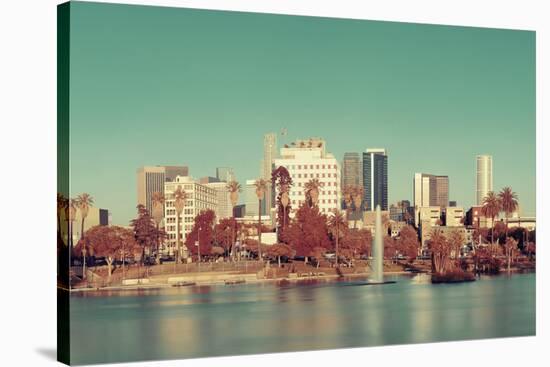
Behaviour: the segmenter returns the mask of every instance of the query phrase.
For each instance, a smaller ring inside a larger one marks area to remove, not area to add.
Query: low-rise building
[[[376,211],[364,211],[363,214],[363,219],[361,223],[361,227],[357,228],[369,229],[374,236],[375,232],[376,216]],[[387,230],[390,226],[389,211],[381,211],[381,216],[382,224],[385,228]]]
[[[320,182],[318,205],[320,212],[324,214],[331,215],[335,209],[339,209],[341,198],[341,187],[340,166],[338,160],[330,153],[326,152],[326,144],[324,140],[319,138],[312,138],[305,140],[298,140],[280,149],[280,157],[274,160],[276,168],[282,166],[287,169],[293,181],[293,185],[289,190],[289,199],[292,206],[292,211],[289,216],[294,218],[294,212],[306,201],[305,186],[310,180],[316,179]]]
[[[461,207],[447,207],[445,210],[445,225],[448,226],[454,227],[455,226],[463,226],[464,224],[464,209]]]

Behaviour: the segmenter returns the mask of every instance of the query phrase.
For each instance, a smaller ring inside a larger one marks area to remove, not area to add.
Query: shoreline
[[[101,291],[115,291],[138,290],[149,290],[169,288],[179,288],[203,286],[226,285],[224,280],[206,280],[204,281],[197,281],[192,285],[180,287],[176,287],[169,283],[156,283],[129,285],[119,285],[94,288],[96,287],[91,287],[71,288],[68,292],[73,293],[96,292]],[[319,276],[311,276],[292,278],[285,277],[265,279],[246,279],[245,283],[235,284],[226,284],[232,286],[237,285],[241,285],[263,283],[269,283],[280,282],[282,281],[295,283],[303,281],[316,280],[328,280],[363,277],[368,277],[370,273],[363,272],[361,273],[356,273],[346,274],[342,276],[335,274]],[[405,271],[391,271],[389,272],[384,272],[384,275],[405,275],[409,274],[413,275],[419,273],[413,273]],[[422,273],[426,275],[430,273]]]
[[[285,277],[264,279],[251,278],[250,274],[243,274],[243,280],[245,275],[249,275],[243,283],[235,284],[225,284],[226,279],[210,280],[202,280],[192,281],[195,284],[179,287],[167,282],[107,286],[105,287],[84,287],[67,289],[60,288],[72,294],[91,292],[112,291],[119,292],[137,290],[150,290],[170,288],[179,288],[223,285],[234,286],[250,284],[283,282],[292,283],[298,283],[303,281],[320,280],[330,280],[352,278],[368,277],[372,274],[368,272],[362,272],[360,273],[353,273],[341,275],[335,274],[316,276],[308,276],[292,278]],[[421,272],[397,271],[386,271],[383,275],[409,275],[413,276],[419,274],[433,275],[431,272]],[[508,272],[513,273],[519,273],[536,272],[536,270],[525,271],[524,269],[517,268],[513,268]],[[508,273],[507,270],[494,275],[500,275]],[[476,280],[480,275],[475,275]]]

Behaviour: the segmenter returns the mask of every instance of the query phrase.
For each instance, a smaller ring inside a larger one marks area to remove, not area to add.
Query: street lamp
[[[197,230],[197,240],[195,245],[197,246],[198,256],[198,272],[200,272],[200,264],[201,260],[200,249],[200,233],[201,227],[199,226]]]

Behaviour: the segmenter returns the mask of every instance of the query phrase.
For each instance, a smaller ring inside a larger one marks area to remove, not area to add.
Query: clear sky
[[[113,223],[125,225],[136,214],[136,168],[145,165],[189,165],[192,177],[214,176],[216,166],[232,166],[240,182],[258,177],[265,133],[288,128],[286,141],[313,136],[325,137],[328,148],[340,161],[346,151],[362,152],[370,146],[388,149],[389,203],[412,198],[412,182],[415,171],[450,176],[450,199],[465,207],[475,202],[475,157],[479,154],[493,154],[495,191],[510,185],[519,196],[523,216],[535,214],[535,32],[243,13],[89,3],[73,3],[71,17],[71,138],[71,196],[88,191],[95,199],[96,206],[111,210]]]

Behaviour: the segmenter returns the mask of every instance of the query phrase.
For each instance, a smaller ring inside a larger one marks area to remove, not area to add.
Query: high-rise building
[[[485,198],[489,192],[493,191],[493,163],[492,156],[488,155],[478,155],[476,159],[477,166],[476,177],[477,177],[476,184],[476,205],[482,205]]]
[[[177,176],[188,176],[189,174],[189,170],[187,166],[164,166],[165,172],[165,180],[168,181],[174,181]]]
[[[298,140],[280,149],[280,158],[275,160],[275,167],[284,166],[288,171],[294,183],[289,192],[289,199],[294,211],[305,202],[305,195],[304,188],[306,183],[313,179],[319,180],[320,184],[318,206],[321,212],[327,214],[331,213],[340,207],[341,193],[340,187],[341,181],[340,167],[338,161],[333,154],[326,152],[326,145],[325,141],[319,138],[312,138],[304,140]],[[295,214],[290,213],[291,217]]]
[[[449,180],[448,176],[438,176],[434,176],[435,182],[435,200],[434,205],[439,206],[443,209],[448,206],[449,198]]]
[[[244,191],[245,209],[245,214],[247,217],[252,216],[258,216],[259,210],[262,216],[265,212],[265,197],[261,203],[261,208],[260,205],[259,200],[256,193],[256,188],[255,184],[256,180],[246,180]]]
[[[188,176],[176,176],[173,181],[169,181],[165,182],[165,229],[167,236],[167,252],[173,254],[176,245],[177,223],[176,219],[177,215],[175,207],[174,193],[179,186],[188,196],[179,220],[180,234],[181,244],[185,240],[185,236],[191,231],[193,226],[195,217],[203,210],[217,210],[217,193],[214,188],[198,183]]]
[[[388,157],[385,149],[368,149],[363,154],[363,173],[364,202],[363,205],[365,211],[372,211],[376,209],[376,206],[380,205],[382,211],[388,211],[388,184],[387,165]]]
[[[228,182],[235,180],[235,176],[233,168],[229,167],[217,167],[216,170],[216,177],[219,181]]]
[[[271,175],[274,165],[274,160],[278,158],[277,149],[277,133],[268,133],[264,135],[263,150],[263,156],[261,172],[261,177],[268,182],[268,189],[266,195],[264,212],[261,214],[266,215],[270,215],[270,210],[274,205],[275,200],[274,191],[271,184]]]
[[[206,177],[202,177],[199,179],[199,183],[203,184],[212,183],[217,183],[222,182],[217,177],[205,176]],[[226,182],[225,185],[227,185]]]
[[[152,210],[152,196],[155,191],[164,194],[164,183],[167,181],[173,181],[178,176],[188,176],[189,172],[188,167],[184,166],[142,166],[137,171],[137,203],[145,206],[145,207],[151,214]]]
[[[439,206],[442,211],[448,206],[449,190],[449,180],[448,176],[444,176],[421,173],[415,173],[413,184],[413,198],[415,210],[415,224],[418,224],[418,216],[420,208],[427,207]]]
[[[216,216],[216,222],[218,222],[222,219],[232,217],[232,205],[229,192],[227,188],[227,182],[219,182],[211,181],[206,183],[200,182],[208,187],[213,188],[216,192],[217,202],[215,210]]]
[[[357,186],[362,185],[361,158],[359,153],[353,152],[346,152],[343,159],[342,166],[342,187],[351,186]]]

